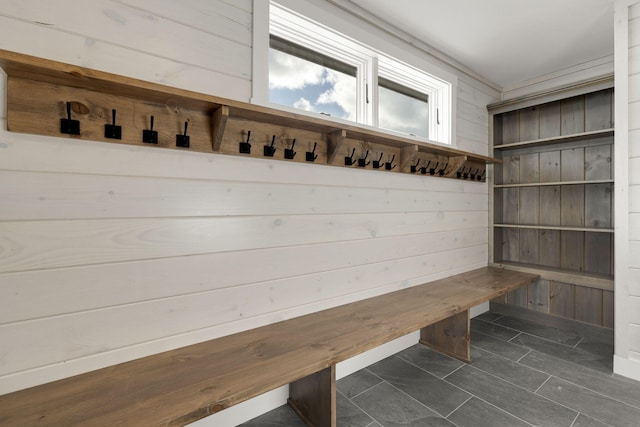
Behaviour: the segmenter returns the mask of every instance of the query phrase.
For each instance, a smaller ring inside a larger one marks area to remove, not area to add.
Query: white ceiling
[[[613,0],[349,0],[354,4],[454,59],[505,90],[516,87],[522,82],[613,54]]]

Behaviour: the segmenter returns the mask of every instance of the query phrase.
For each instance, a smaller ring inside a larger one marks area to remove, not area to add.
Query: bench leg
[[[469,311],[467,310],[421,329],[420,343],[428,346],[436,350],[465,362],[471,363],[470,346],[470,318]]]
[[[290,384],[290,396],[288,400],[289,404],[307,425],[315,427],[336,427],[336,378],[335,365],[331,365],[330,367],[296,381]]]

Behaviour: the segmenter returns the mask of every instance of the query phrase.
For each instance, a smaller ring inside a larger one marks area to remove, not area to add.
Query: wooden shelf
[[[614,128],[608,128],[606,129],[572,134],[554,137],[539,139],[512,143],[496,145],[492,148],[502,150],[509,149],[524,148],[532,146],[540,146],[556,144],[581,140],[586,140],[606,137],[613,136],[614,132]]]
[[[174,136],[183,133],[184,123],[189,123],[190,151],[238,155],[264,158],[262,146],[267,144],[276,135],[276,155],[268,158],[285,160],[282,153],[296,140],[295,147],[301,151],[297,157],[285,161],[306,162],[304,150],[309,151],[317,145],[317,163],[345,167],[344,157],[356,149],[354,159],[363,158],[366,152],[371,152],[368,159],[384,155],[383,162],[390,162],[391,170],[381,167],[381,171],[410,173],[410,166],[417,162],[438,164],[443,173],[435,175],[454,179],[465,168],[484,171],[488,163],[501,163],[499,159],[467,152],[417,138],[386,133],[374,128],[279,110],[157,84],[67,64],[0,50],[0,66],[8,75],[8,130],[16,132],[118,143],[151,146],[141,141],[142,131],[148,128],[150,116],[154,116],[159,138],[158,147],[177,149]],[[72,118],[80,121],[81,135],[60,134],[60,119],[66,118],[66,102],[72,105]],[[111,109],[117,109],[117,125],[122,126],[122,140],[109,139],[104,136],[104,124],[111,124]],[[245,140],[249,131],[255,148],[248,154],[239,153],[238,143]],[[356,168],[373,169],[371,164],[358,168],[356,160]]]
[[[601,180],[595,180],[573,181],[544,182],[534,183],[525,183],[503,184],[497,184],[493,187],[497,189],[502,188],[509,188],[532,187],[551,186],[574,185],[604,184],[614,183],[614,180],[610,179],[605,179]]]
[[[602,228],[580,227],[558,226],[536,225],[530,225],[508,224],[493,224],[494,227],[503,228],[533,229],[544,230],[572,231],[583,232],[611,233],[614,233],[614,229],[608,228]]]
[[[559,269],[537,265],[509,262],[498,262],[488,263],[493,267],[504,268],[504,269],[528,273],[539,275],[541,279],[600,289],[614,291],[614,280],[612,276],[580,272],[576,272],[564,269]]]

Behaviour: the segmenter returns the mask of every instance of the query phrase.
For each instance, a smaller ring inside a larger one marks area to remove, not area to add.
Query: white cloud
[[[302,97],[293,103],[293,107],[299,109],[307,111],[316,111],[316,110],[309,100],[308,100],[303,97]]]
[[[379,126],[386,129],[395,130],[400,132],[414,134],[420,136],[427,137],[428,107],[425,103],[394,92],[381,90],[379,102]]]
[[[301,89],[308,85],[314,85],[321,84],[323,80],[324,68],[321,66],[278,51],[274,49],[270,49],[269,62],[269,87],[273,89],[279,88],[290,89]]]
[[[319,95],[317,102],[319,104],[326,104],[337,103],[346,113],[346,119],[351,120],[355,120],[356,104],[356,78],[333,70],[327,70],[327,78],[324,80],[332,84],[331,88]]]

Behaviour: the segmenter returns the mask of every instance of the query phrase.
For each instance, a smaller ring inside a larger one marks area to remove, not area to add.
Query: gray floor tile
[[[626,427],[637,427],[640,420],[640,409],[635,408],[604,396],[587,389],[556,378],[551,378],[538,392],[538,393],[597,420],[602,421],[613,426]]]
[[[454,371],[465,363],[438,352],[423,345],[417,344],[402,351],[396,354],[396,356],[417,366],[438,377],[442,378]]]
[[[545,354],[536,351],[532,351],[519,362],[525,365],[537,369],[570,382],[587,388],[615,399],[640,408],[640,382],[625,378],[619,378]]]
[[[487,402],[525,421],[535,425],[569,427],[577,415],[577,412],[566,408],[556,403],[481,371],[471,366],[465,366],[447,377],[446,380]]]
[[[384,427],[394,427],[405,426],[409,427],[428,426],[441,426],[452,427],[453,425],[425,406],[405,394],[385,381],[361,394],[353,399],[356,404],[375,419]]]
[[[246,423],[240,425],[243,427],[306,427],[306,425],[298,416],[289,405],[284,405],[277,408],[251,420]]]
[[[337,393],[336,402],[336,419],[337,427],[366,427],[375,421],[370,416],[365,413],[348,399],[340,393]]]
[[[613,361],[611,356],[606,357],[589,352],[581,349],[570,347],[527,334],[523,333],[512,340],[512,343],[533,349],[579,365],[585,366],[606,373],[612,373]]]
[[[574,346],[580,342],[583,338],[582,336],[574,332],[548,326],[542,325],[538,323],[509,316],[504,316],[496,321],[497,324],[543,338],[569,346]]]
[[[511,339],[521,332],[513,329],[512,329],[493,323],[486,322],[475,318],[471,320],[471,330],[476,331],[507,341]]]
[[[514,361],[518,360],[530,351],[530,349],[485,334],[477,331],[471,330],[471,343],[475,346]]]
[[[530,425],[495,407],[475,397],[473,397],[449,416],[448,419],[459,427],[497,427],[501,426],[518,427],[528,427]]]
[[[492,322],[502,317],[504,315],[494,312],[488,311],[486,312],[481,314],[473,318],[480,320],[488,322]]]
[[[519,363],[501,357],[485,351],[474,346],[472,349],[472,366],[489,373],[528,390],[535,392],[549,377],[549,375],[530,368]]]
[[[580,414],[574,423],[571,427],[610,427],[609,425],[597,420],[595,420],[583,414]]]
[[[336,386],[338,391],[339,391],[345,396],[350,399],[359,394],[374,386],[382,381],[381,379],[373,374],[365,368],[337,381]]]
[[[598,338],[592,337],[587,337],[576,346],[576,347],[604,357],[610,357],[614,352],[614,344],[613,337],[609,340],[603,340]]]
[[[369,368],[372,372],[403,392],[445,417],[451,412],[472,396],[467,393],[453,386],[439,378],[428,373],[418,368],[399,358],[393,356],[373,365]]]

